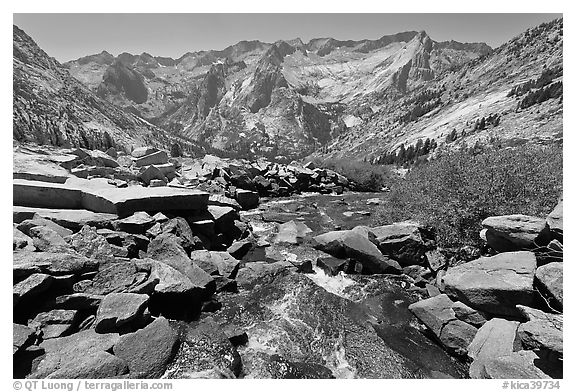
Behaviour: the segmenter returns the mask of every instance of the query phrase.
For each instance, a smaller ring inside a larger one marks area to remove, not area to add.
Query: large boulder
[[[417,223],[410,221],[406,221],[388,225],[371,228],[371,232],[375,235],[376,243],[383,254],[388,256],[398,261],[401,266],[417,264],[424,264],[426,259],[425,254],[430,248],[432,244],[432,235]]]
[[[167,184],[168,180],[164,173],[158,168],[154,164],[142,169],[138,175],[138,178],[142,180],[146,185],[150,185],[153,180],[160,180],[166,182]]]
[[[550,298],[551,304],[561,311],[563,308],[563,262],[553,262],[537,268],[535,276],[536,278],[536,286],[542,289],[544,295],[548,298]]]
[[[18,206],[65,209],[85,209],[96,212],[115,214],[125,217],[137,211],[164,211],[168,205],[170,210],[202,211],[206,209],[209,194],[204,192],[193,189],[166,187],[158,187],[154,188],[137,186],[120,188],[97,181],[75,179],[74,181],[64,184],[57,184],[37,181],[13,180],[13,203]]]
[[[115,333],[102,334],[96,333],[92,328],[69,336],[46,340],[39,345],[44,349],[46,354],[41,359],[29,378],[54,378],[69,379],[86,378],[92,379],[101,378],[114,378],[128,373],[128,368],[125,362],[119,358],[109,353],[119,339],[119,335]]]
[[[105,296],[101,302],[96,315],[95,326],[95,330],[100,333],[111,332],[115,332],[121,330],[133,323],[138,321],[142,316],[148,302],[149,296],[144,294],[124,293],[112,293]]]
[[[548,231],[546,229],[546,220],[542,218],[518,214],[514,215],[496,216],[486,218],[481,224],[484,228],[482,236],[487,242],[490,247],[499,252],[506,252],[533,249],[537,246],[546,245],[549,239]]]
[[[534,299],[533,283],[536,267],[536,258],[533,253],[525,251],[504,253],[491,257],[484,257],[448,269],[443,278],[444,289],[447,294],[479,310],[499,315],[518,315],[516,304],[531,305]]]
[[[177,348],[178,340],[178,335],[172,328],[167,320],[163,317],[159,317],[146,327],[133,333],[123,335],[115,345],[114,350],[115,355],[124,360],[128,365],[131,378],[160,378],[165,371],[168,364],[172,359]]]
[[[363,264],[363,273],[392,273],[402,270],[397,262],[384,256],[374,244],[365,236],[356,231],[350,230],[348,231],[334,231],[325,233],[318,236],[314,237],[315,244],[315,248],[330,254],[338,258],[344,258],[348,257],[356,260]]]
[[[288,269],[293,267],[289,262],[279,262],[281,261],[273,263],[261,262],[251,262],[240,268],[237,274],[236,280],[239,287],[249,290],[258,285],[270,283],[279,274]]]
[[[16,228],[25,234],[31,237],[31,230],[36,227],[45,227],[50,229],[57,233],[59,236],[64,237],[71,235],[72,231],[63,227],[60,225],[50,220],[38,216],[34,216],[30,219],[27,219],[19,223]]]
[[[447,295],[441,294],[436,296],[420,301],[409,306],[409,310],[423,323],[427,326],[448,350],[458,355],[466,355],[468,347],[477,333],[477,329],[471,325],[458,319],[453,308],[454,304]]]
[[[140,147],[136,148],[131,152],[131,156],[134,158],[141,158],[148,155],[155,153],[159,151],[157,148],[150,146],[143,146],[145,147]]]
[[[495,358],[509,355],[518,348],[519,344],[517,341],[517,330],[520,323],[515,321],[510,321],[498,318],[493,318],[482,326],[478,331],[468,348],[468,355],[473,361],[468,372],[471,378],[482,378],[484,369],[483,369],[486,362]]]

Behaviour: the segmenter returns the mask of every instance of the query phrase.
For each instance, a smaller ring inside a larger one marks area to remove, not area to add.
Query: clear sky
[[[14,14],[14,23],[28,34],[51,56],[62,62],[107,50],[114,55],[124,52],[139,54],[145,51],[156,56],[180,57],[183,53],[211,49],[222,49],[241,40],[260,40],[266,42],[299,37],[306,43],[312,38],[329,37],[344,40],[375,39],[385,35],[411,30],[424,30],[436,41],[454,40],[462,42],[485,42],[495,48],[528,28],[561,16],[560,14],[383,14],[366,14]]]

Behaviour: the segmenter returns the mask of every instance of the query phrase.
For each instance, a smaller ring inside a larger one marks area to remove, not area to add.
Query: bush
[[[390,186],[394,180],[395,176],[388,167],[380,165],[373,165],[367,162],[343,160],[330,158],[320,162],[319,161],[317,166],[333,170],[342,175],[354,183],[354,190],[369,192],[372,191],[378,191],[385,186]]]
[[[515,214],[524,214],[538,216],[545,216],[552,210],[562,189],[562,146],[525,146],[517,149],[494,150],[478,155],[473,155],[463,151],[447,153],[428,163],[414,168],[403,179],[396,182],[390,195],[390,202],[382,207],[377,214],[377,223],[386,224],[407,219],[413,219],[436,228],[439,245],[446,247],[482,244],[479,235],[482,220],[489,216]]]

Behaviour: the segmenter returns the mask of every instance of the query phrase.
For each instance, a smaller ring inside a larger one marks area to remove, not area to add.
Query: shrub
[[[355,190],[362,191],[378,191],[385,186],[389,186],[394,180],[395,176],[388,167],[380,165],[373,165],[367,162],[353,161],[342,159],[329,158],[318,163],[318,166],[336,171],[344,176],[355,184]]]
[[[426,164],[413,168],[405,178],[394,183],[389,203],[380,208],[377,214],[377,223],[384,224],[409,219],[413,219],[436,228],[439,245],[447,247],[469,245],[480,245],[479,233],[482,220],[489,216],[515,214],[524,214],[538,216],[544,216],[552,210],[562,189],[562,146],[524,146],[520,148],[493,150],[475,156],[465,151],[449,152]]]

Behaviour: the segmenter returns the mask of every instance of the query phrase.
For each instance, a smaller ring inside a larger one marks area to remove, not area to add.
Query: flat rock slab
[[[124,326],[142,316],[149,299],[148,295],[143,294],[123,293],[111,293],[104,297],[99,307],[96,315],[95,326],[96,331],[100,333],[118,331]]]
[[[558,307],[561,311],[563,308],[563,262],[553,262],[540,267],[536,271],[536,281],[544,290],[546,294],[552,298],[552,305]]]
[[[70,331],[77,320],[78,312],[75,310],[69,310],[56,309],[46,312],[40,313],[27,325],[42,331],[42,339],[48,339],[57,338]]]
[[[46,351],[46,355],[40,360],[36,369],[29,378],[113,378],[128,373],[128,367],[124,361],[108,352],[119,341],[119,335],[115,333],[100,334],[91,329],[68,336],[47,340],[41,343],[40,347]]]
[[[443,278],[445,293],[476,309],[499,315],[519,315],[515,305],[531,305],[534,299],[533,285],[536,268],[536,258],[533,253],[525,251],[502,253],[492,257],[484,257],[448,269]]]
[[[372,228],[370,230],[375,237],[375,241],[382,253],[398,261],[401,266],[404,266],[423,263],[424,255],[428,249],[425,241],[422,235],[421,229],[418,223],[410,221],[406,221]]]
[[[76,232],[86,225],[92,226],[98,228],[110,228],[110,222],[118,219],[118,216],[114,214],[100,213],[90,211],[83,209],[74,210],[64,209],[33,208],[29,207],[13,206],[13,212],[14,222],[19,223],[26,219],[30,219],[35,216],[52,221],[61,226]]]
[[[116,214],[122,217],[128,216],[138,211],[189,210],[203,210],[207,208],[209,194],[198,190],[163,187],[153,188],[135,186],[124,188],[106,187],[96,182],[89,183],[80,181],[64,184],[57,184],[35,181],[13,180],[13,203],[19,206],[66,209],[85,209],[96,212]]]
[[[548,242],[542,237],[547,237],[545,230],[546,224],[546,219],[525,215],[518,214],[511,215],[488,217],[481,223],[485,230],[485,238],[489,245],[495,250],[499,252],[503,252],[525,250],[534,248],[540,241],[545,241],[540,245],[544,245]]]
[[[128,364],[131,378],[160,378],[166,369],[167,365],[173,357],[177,348],[178,336],[176,332],[170,325],[167,319],[163,317],[159,317],[146,327],[133,333],[127,334],[122,336],[114,347],[114,353]]]
[[[273,238],[273,242],[279,244],[287,244],[296,245],[302,242],[302,241],[308,234],[312,233],[312,230],[302,222],[294,221],[293,220],[288,222],[278,225],[277,232]]]
[[[79,274],[87,272],[96,271],[99,265],[98,261],[76,254],[58,253],[50,252],[13,252],[13,274],[14,278],[19,278],[26,277],[35,273],[43,273],[51,275],[60,275]]]
[[[130,262],[114,262],[100,269],[93,279],[83,282],[79,282],[74,285],[74,291],[94,295],[105,295],[113,293],[126,292],[133,292],[144,286],[144,282],[148,281],[149,271],[139,268],[136,263]]]
[[[510,321],[498,318],[493,318],[482,326],[478,331],[468,348],[468,355],[473,361],[470,366],[469,373],[471,378],[482,378],[483,367],[486,362],[491,359],[503,356],[510,355],[519,344],[516,340],[517,338],[517,330],[520,323],[515,321]]]
[[[159,164],[164,164],[168,163],[168,154],[164,151],[157,151],[150,154],[139,157],[134,160],[134,165],[138,167]]]

